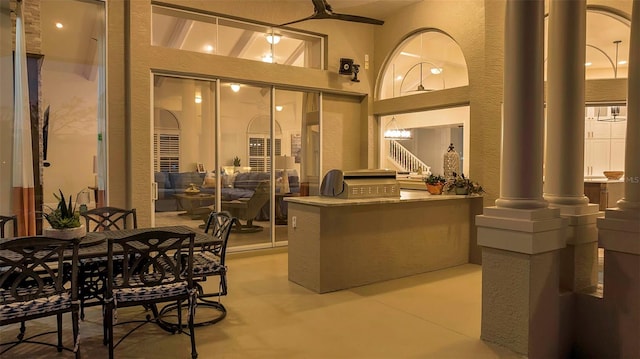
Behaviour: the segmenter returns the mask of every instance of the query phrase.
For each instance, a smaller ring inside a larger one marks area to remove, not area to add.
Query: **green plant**
[[[76,212],[74,204],[72,200],[72,195],[67,202],[63,193],[60,189],[59,191],[59,195],[55,193],[53,195],[58,201],[58,206],[54,209],[50,207],[51,212],[47,213],[43,213],[43,216],[51,226],[52,228],[57,229],[73,228],[81,226],[79,212]]]
[[[446,181],[444,191],[453,191],[457,188],[462,189],[466,189],[468,194],[480,194],[485,192],[481,186],[476,182],[474,182],[470,179],[464,176],[464,174],[458,175],[454,171],[453,177]]]
[[[233,166],[238,167],[242,166],[241,165],[241,161],[239,157],[237,156],[235,156],[233,160]]]
[[[444,184],[446,181],[447,180],[443,177],[439,175],[434,175],[432,174],[427,177],[424,177],[423,180],[426,183],[430,185]]]

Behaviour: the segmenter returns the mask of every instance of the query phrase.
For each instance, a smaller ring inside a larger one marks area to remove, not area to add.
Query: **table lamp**
[[[282,174],[283,178],[282,185],[282,193],[291,193],[290,189],[288,175],[288,168],[293,168],[294,164],[293,157],[284,155],[285,156],[275,156],[275,169],[282,169]]]

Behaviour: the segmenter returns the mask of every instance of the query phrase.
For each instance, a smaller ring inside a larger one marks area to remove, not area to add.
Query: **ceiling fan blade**
[[[301,19],[296,20],[279,25],[278,26],[280,27],[289,25],[313,19],[317,18],[316,17],[316,15],[314,15]]]
[[[326,0],[312,0],[314,7],[314,14],[308,17],[301,19],[289,22],[279,25],[280,26],[285,26],[304,21],[316,19],[331,19],[344,21],[355,22],[378,25],[383,25],[384,21],[371,18],[353,15],[342,14],[334,13],[331,7]]]
[[[346,21],[364,23],[376,25],[383,25],[384,21],[376,19],[365,17],[353,15],[333,13],[329,18]]]

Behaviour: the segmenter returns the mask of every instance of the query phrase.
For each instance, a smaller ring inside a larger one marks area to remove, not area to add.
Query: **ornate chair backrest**
[[[8,304],[16,302],[22,302],[71,292],[72,301],[77,299],[78,250],[79,244],[79,239],[65,240],[39,236],[17,237],[0,242],[0,286],[3,292],[3,304]],[[65,261],[65,251],[72,253],[70,266]],[[71,275],[71,287],[65,287],[65,281]],[[70,268],[72,273],[65,273]]]
[[[14,237],[18,235],[17,217],[15,215],[11,216],[6,216],[0,215],[0,238],[5,238],[5,225],[10,222],[14,223],[13,224],[13,235]]]
[[[108,267],[107,294],[112,293],[113,289],[118,289],[155,286],[181,282],[187,280],[188,286],[192,287],[193,252],[195,233],[179,233],[157,230],[150,230],[119,238],[108,238]],[[113,258],[116,251],[124,256],[122,272],[116,273],[113,267],[121,261]],[[185,262],[173,259],[183,257],[188,258]]]
[[[85,218],[87,231],[93,232],[100,231],[120,230],[129,228],[137,228],[137,217],[135,208],[130,210],[113,207],[100,207],[90,210],[80,214]],[[127,226],[129,222],[133,226]],[[127,221],[130,216],[131,222]]]
[[[203,250],[210,250],[220,258],[220,263],[223,267],[225,264],[226,251],[229,237],[234,223],[240,224],[237,218],[231,216],[229,212],[225,211],[219,212],[211,212],[207,220],[204,231],[205,233],[210,234],[214,237],[222,241],[221,244],[212,249],[203,246]]]

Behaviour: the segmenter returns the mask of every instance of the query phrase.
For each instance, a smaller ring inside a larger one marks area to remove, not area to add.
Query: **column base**
[[[599,218],[597,222],[599,241],[599,245],[607,250],[615,251],[637,255],[640,255],[640,211],[629,211],[616,208],[605,210],[605,218]]]
[[[566,248],[561,250],[560,288],[567,291],[589,293],[596,291],[598,282],[598,232],[596,226],[596,219],[605,215],[599,209],[598,204],[575,205],[560,205],[552,204],[551,207],[560,209],[561,216],[569,221],[566,234]]]
[[[510,209],[491,207],[484,209],[484,214],[476,217],[476,224],[478,228],[478,242],[483,248],[482,339],[502,345],[531,357],[558,357],[560,349],[560,299],[559,295],[560,261],[560,251],[566,245],[566,230],[569,220],[560,217],[560,209],[545,208],[529,210]]]
[[[559,209],[545,208],[529,210],[501,208],[497,207],[486,207],[483,215],[476,216],[476,225],[478,229],[478,245],[488,247],[528,254],[535,254],[564,248],[566,244],[565,230],[569,220],[561,218]]]

